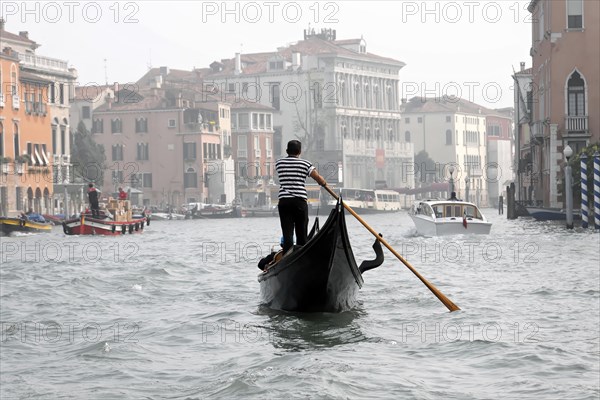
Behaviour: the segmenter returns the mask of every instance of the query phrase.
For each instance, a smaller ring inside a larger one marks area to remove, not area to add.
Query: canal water
[[[59,226],[47,235],[1,238],[0,295],[1,349],[0,399],[72,399],[321,398],[482,399],[497,398],[542,399],[596,399],[600,398],[600,234],[578,228],[569,232],[560,223],[542,223],[526,219],[508,221],[491,209],[483,211],[493,224],[490,236],[418,237],[407,213],[363,216],[411,265],[462,309],[452,313],[402,264],[385,250],[385,264],[364,274],[365,283],[356,309],[338,314],[295,314],[273,311],[260,305],[257,263],[280,239],[278,218],[214,220],[154,221],[141,234],[116,237],[66,237]],[[372,235],[350,215],[346,217],[357,262],[372,257]]]

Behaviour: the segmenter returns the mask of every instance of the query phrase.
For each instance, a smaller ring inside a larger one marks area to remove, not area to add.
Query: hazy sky
[[[338,39],[365,38],[368,52],[402,61],[407,64],[400,72],[402,97],[454,95],[492,108],[513,106],[511,71],[519,69],[519,61],[525,61],[530,67],[531,15],[525,10],[530,1],[500,1],[258,1],[254,2],[220,1],[99,1],[95,2],[61,1],[1,1],[1,13],[7,22],[6,29],[14,34],[27,29],[31,39],[41,44],[37,54],[66,60],[79,71],[79,84],[105,82],[105,58],[109,82],[127,83],[135,81],[145,73],[149,66],[157,67],[165,65],[178,69],[208,66],[212,61],[233,57],[235,52],[268,52],[302,39],[304,28],[336,28]]]

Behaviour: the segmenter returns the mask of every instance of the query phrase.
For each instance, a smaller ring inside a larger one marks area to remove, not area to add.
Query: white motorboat
[[[159,212],[155,212],[151,214],[152,221],[153,220],[181,220],[185,219],[185,215],[183,214],[171,213]]]
[[[489,234],[491,229],[492,224],[488,222],[476,205],[472,203],[464,201],[463,200],[423,200],[415,203],[409,212],[409,214],[415,224],[418,233],[424,236],[434,236],[464,234]]]

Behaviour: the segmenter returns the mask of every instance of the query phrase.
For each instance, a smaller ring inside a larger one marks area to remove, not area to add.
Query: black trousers
[[[92,214],[92,217],[99,217],[99,202],[95,201],[97,202],[91,202],[90,205],[91,210]]]
[[[278,208],[284,243],[283,244],[283,249],[284,255],[293,245],[293,234],[296,233],[296,245],[304,245],[307,241],[308,219],[308,206],[307,201],[301,198],[284,198],[279,200]]]

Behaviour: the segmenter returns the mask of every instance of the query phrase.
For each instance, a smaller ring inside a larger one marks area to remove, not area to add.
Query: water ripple
[[[0,270],[1,398],[72,399],[87,398],[184,399],[207,398],[395,398],[444,399],[533,398],[594,399],[600,398],[600,280],[599,261],[600,235],[579,229],[569,232],[557,223],[539,223],[526,219],[510,221],[485,210],[494,224],[491,235],[482,237],[423,238],[417,235],[406,213],[364,217],[422,275],[463,309],[451,314],[414,274],[388,252],[383,266],[367,272],[356,309],[342,313],[295,314],[271,310],[260,305],[256,263],[280,237],[278,218],[215,221],[156,221],[139,236],[67,238],[59,228],[45,236],[3,238]],[[348,227],[357,260],[372,258],[372,237],[359,223],[348,217]],[[20,251],[25,248],[29,251],[25,260]]]

